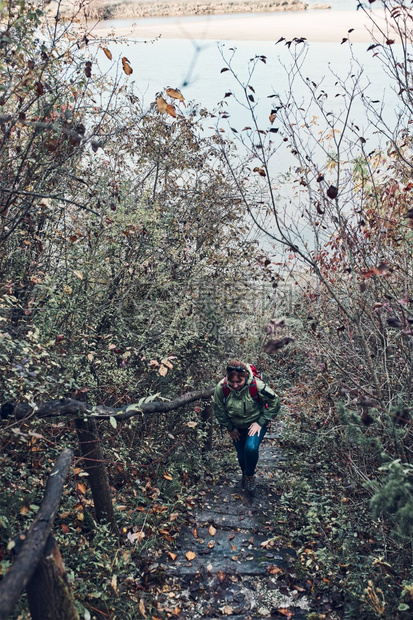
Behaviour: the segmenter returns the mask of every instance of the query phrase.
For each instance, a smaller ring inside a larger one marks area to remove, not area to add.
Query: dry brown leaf
[[[103,51],[109,60],[112,60],[112,54],[109,49],[108,49],[104,47],[103,46]]]
[[[175,118],[176,118],[176,111],[174,106],[169,104],[168,104],[166,108],[166,112],[171,116]]]
[[[178,555],[174,553],[169,551],[168,554],[170,558],[174,561],[176,560],[177,556]]]
[[[217,532],[216,528],[212,525],[211,524],[208,530],[208,531],[211,536],[215,536],[216,532]]]
[[[144,599],[140,599],[139,604],[139,610],[142,616],[142,617],[146,617],[146,613],[145,606],[143,600]]]
[[[117,582],[117,576],[115,573],[112,577],[111,581],[111,585],[116,595],[118,595]]]
[[[159,96],[156,101],[157,106],[159,111],[164,114],[165,113],[166,113],[168,105],[166,101],[162,98],[164,97]]]
[[[217,577],[221,583],[226,579],[226,574],[221,570],[220,569],[217,573]]]
[[[161,376],[165,377],[168,372],[168,368],[163,364],[161,364],[158,371]]]
[[[215,541],[209,541],[207,544],[208,548],[210,548],[211,549],[215,547]]]
[[[235,614],[234,613],[234,611],[232,607],[228,605],[225,605],[222,609],[221,611],[223,615],[227,615],[227,616]]]
[[[266,175],[265,171],[264,169],[259,167],[255,167],[253,170],[253,172],[257,172],[260,176],[265,177]]]
[[[196,557],[196,553],[193,552],[193,551],[189,551],[185,553],[185,555],[188,561],[192,561]]]
[[[85,495],[86,493],[86,485],[83,483],[79,482],[78,484],[77,482],[77,490],[81,493]]]
[[[166,89],[166,94],[172,98],[183,102],[184,100],[184,98],[181,92],[175,89],[169,88]]]
[[[123,69],[126,75],[131,75],[133,72],[133,70],[129,63],[128,59],[126,57],[122,57],[122,63]]]
[[[173,369],[173,365],[170,361],[169,358],[165,358],[161,360],[161,364],[165,365],[167,368],[172,369]]]

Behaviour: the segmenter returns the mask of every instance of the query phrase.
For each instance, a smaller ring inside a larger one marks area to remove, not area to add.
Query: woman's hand
[[[229,434],[233,441],[238,442],[240,438],[240,434],[238,430],[239,429],[234,428]]]
[[[262,429],[262,428],[258,423],[254,422],[255,423],[252,423],[248,430],[248,435],[250,436],[254,436],[255,434],[259,435]]]

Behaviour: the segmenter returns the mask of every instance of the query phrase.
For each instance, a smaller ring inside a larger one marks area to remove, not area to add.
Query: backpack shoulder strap
[[[224,377],[222,385],[223,395],[224,395],[223,404],[225,405],[227,399],[230,393],[230,391],[229,386],[228,386],[226,377]]]
[[[253,400],[258,401],[260,400],[260,398],[257,385],[256,377],[254,375],[253,378],[249,386],[249,388],[250,394]]]

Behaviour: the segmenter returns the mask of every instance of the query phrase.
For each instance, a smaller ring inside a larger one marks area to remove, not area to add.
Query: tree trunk
[[[35,571],[27,587],[27,591],[30,611],[32,620],[80,620],[76,610],[74,600],[60,553],[59,549],[54,538],[50,535],[46,544],[43,558],[39,562]]]
[[[206,437],[202,449],[203,452],[208,452],[212,450],[213,436],[213,407],[210,403],[202,409],[201,416],[203,425],[203,429],[206,433]]]
[[[97,428],[96,421],[92,419],[77,419],[76,424],[77,432],[82,454],[84,458],[84,466],[85,470],[89,475],[88,479],[91,488],[97,520],[100,522],[106,521],[110,524],[113,531],[117,529],[108,477],[104,463],[102,450]]]

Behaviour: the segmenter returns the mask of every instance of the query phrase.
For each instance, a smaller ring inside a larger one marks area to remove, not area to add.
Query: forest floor
[[[308,618],[312,581],[295,573],[296,553],[292,547],[286,546],[283,531],[285,523],[281,517],[277,520],[277,504],[279,497],[277,490],[277,481],[280,471],[286,464],[276,434],[268,433],[260,449],[260,459],[257,474],[257,489],[252,497],[241,488],[239,470],[235,464],[226,468],[219,476],[210,479],[205,487],[194,500],[176,545],[175,553],[166,554],[164,559],[165,579],[158,592],[158,616],[184,619],[217,618],[226,617],[238,620],[243,620],[274,617],[300,619]],[[334,619],[334,615],[321,615],[316,617]]]

